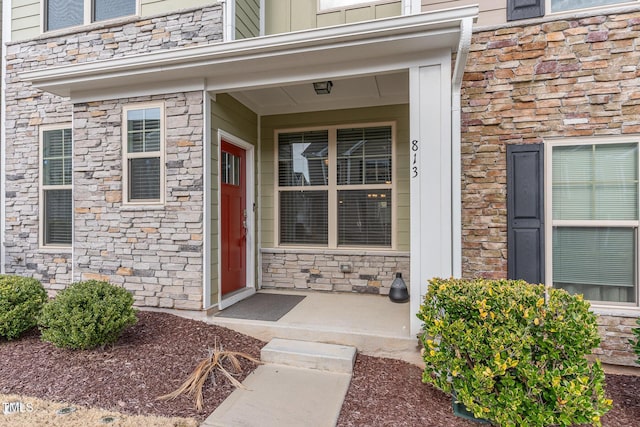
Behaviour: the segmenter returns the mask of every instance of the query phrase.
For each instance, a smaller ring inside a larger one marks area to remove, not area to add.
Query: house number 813
[[[411,149],[413,153],[412,170],[412,178],[416,178],[419,174],[417,158],[417,153],[419,150],[419,144],[417,140],[412,140],[411,145]]]

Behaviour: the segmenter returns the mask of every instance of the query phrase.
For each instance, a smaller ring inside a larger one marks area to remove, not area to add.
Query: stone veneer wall
[[[261,284],[263,288],[286,288],[365,293],[387,295],[396,272],[401,272],[406,283],[409,288],[409,254],[404,252],[363,252],[355,254],[344,251],[298,249],[262,249],[261,253],[262,261],[262,273]],[[349,272],[342,271],[343,266],[349,267]]]
[[[636,7],[623,13],[569,19],[532,21],[519,25],[474,33],[462,89],[462,163],[463,276],[501,278],[507,275],[506,216],[506,145],[511,144],[539,143],[549,138],[560,138],[640,134],[640,11]],[[600,316],[599,326],[603,340],[599,353],[605,362],[632,364],[634,359],[627,341],[634,318],[628,317]]]
[[[138,305],[186,309],[202,309],[203,253],[203,100],[202,91],[167,95],[78,104],[74,105],[74,246],[74,280],[98,279],[120,284],[133,293]],[[127,206],[122,204],[122,141],[121,130],[122,106],[148,101],[163,101],[165,109],[165,206]]]
[[[217,4],[205,8],[187,9],[166,15],[141,18],[131,17],[43,35],[34,39],[9,43],[7,47],[6,114],[6,182],[5,272],[37,277],[52,293],[81,278],[102,278],[123,284],[134,292],[137,304],[182,308],[200,308],[202,295],[202,101],[200,93],[181,93],[149,98],[113,100],[72,106],[68,99],[41,92],[20,79],[20,73],[68,64],[101,60],[154,51],[212,43],[222,42],[222,7]],[[123,104],[150,99],[164,100],[167,118],[166,159],[166,204],[163,208],[143,209],[121,209],[121,109]],[[39,202],[39,129],[41,125],[70,123],[74,120],[74,196],[75,204],[73,261],[71,250],[40,249],[38,244]]]

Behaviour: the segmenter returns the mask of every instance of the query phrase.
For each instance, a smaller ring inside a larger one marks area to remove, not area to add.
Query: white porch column
[[[452,263],[452,211],[451,178],[452,165],[451,148],[451,59],[450,52],[443,52],[438,63],[410,68],[410,97],[410,195],[411,277],[410,286],[411,334],[417,334],[420,330],[420,321],[415,317],[426,291],[429,279],[433,277],[449,277],[453,274]]]

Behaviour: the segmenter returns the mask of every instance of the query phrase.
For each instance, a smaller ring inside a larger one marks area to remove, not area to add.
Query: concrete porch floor
[[[206,316],[205,322],[226,327],[268,342],[273,338],[284,338],[355,346],[359,352],[368,355],[400,359],[421,366],[419,342],[415,336],[410,336],[410,316],[408,303],[400,304],[392,303],[387,296],[338,293],[309,292],[289,290],[261,290],[262,293],[277,293],[295,295],[302,295],[306,297],[291,310],[276,322],[218,317],[214,314]]]

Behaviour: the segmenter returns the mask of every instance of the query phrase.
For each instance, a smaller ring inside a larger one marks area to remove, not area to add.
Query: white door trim
[[[256,237],[255,220],[255,147],[242,139],[223,130],[218,129],[217,135],[218,149],[218,161],[217,166],[219,171],[219,162],[221,158],[221,144],[223,140],[246,151],[246,195],[247,217],[246,252],[246,287],[226,298],[222,298],[221,253],[222,246],[221,237],[221,178],[218,173],[218,219],[217,229],[218,233],[217,237],[218,241],[217,261],[218,279],[218,308],[221,310],[255,293],[255,254],[256,248],[255,241]]]

